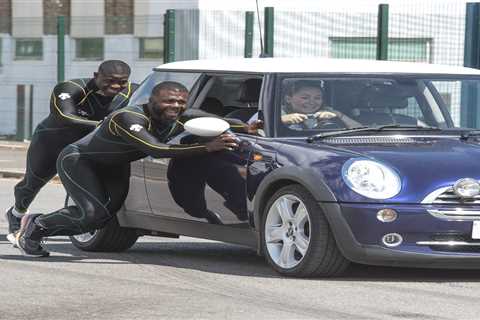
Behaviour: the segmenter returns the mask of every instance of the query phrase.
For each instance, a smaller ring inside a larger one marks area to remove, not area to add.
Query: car
[[[165,80],[179,81],[190,90],[188,108],[200,109],[218,117],[239,119],[246,123],[259,119],[265,124],[256,134],[236,133],[241,142],[236,150],[183,159],[160,159],[146,158],[133,163],[129,194],[122,209],[106,228],[71,238],[74,244],[84,250],[122,251],[132,246],[140,235],[155,235],[169,237],[190,236],[244,245],[255,249],[281,275],[299,277],[331,277],[341,275],[351,262],[370,265],[439,268],[480,269],[480,159],[479,130],[455,126],[462,115],[479,103],[480,71],[462,67],[403,62],[306,58],[233,58],[210,60],[182,61],[160,65],[145,79],[130,101],[132,105],[146,102],[154,85]],[[182,133],[170,143],[198,142],[203,138]],[[222,223],[209,223],[204,216],[206,211],[217,216]]]

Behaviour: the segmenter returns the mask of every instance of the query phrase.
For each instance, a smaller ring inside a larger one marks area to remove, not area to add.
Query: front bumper
[[[472,221],[451,221],[439,219],[428,213],[424,207],[415,205],[391,206],[368,204],[354,204],[320,203],[329,222],[340,250],[346,258],[354,262],[375,265],[414,267],[443,268],[472,269],[480,269],[480,246],[430,245],[424,244],[437,240],[445,241],[449,239],[465,241],[471,243],[480,243],[480,240],[474,240],[470,238],[472,230]],[[380,222],[376,217],[376,212],[384,208],[390,208],[395,210],[400,214],[396,221],[389,223]],[[384,245],[381,239],[386,233],[399,233],[404,239],[401,245],[391,248]]]

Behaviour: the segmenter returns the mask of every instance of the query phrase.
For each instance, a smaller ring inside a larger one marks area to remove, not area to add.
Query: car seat
[[[209,113],[221,116],[223,116],[224,111],[224,107],[222,103],[219,99],[212,97],[209,97],[205,98],[201,105],[199,109]]]
[[[385,86],[376,85],[374,86],[368,86],[360,93],[358,102],[356,106],[352,111],[352,118],[364,125],[377,125],[400,124],[417,125],[417,119],[415,118],[392,112],[396,109],[403,109],[408,107],[408,97],[399,93],[398,87],[385,85]]]
[[[260,92],[262,81],[262,79],[253,78],[243,81],[239,89],[239,95],[237,100],[242,103],[247,105],[247,107],[237,109],[227,114],[225,117],[239,119],[246,122],[258,111],[258,104]]]

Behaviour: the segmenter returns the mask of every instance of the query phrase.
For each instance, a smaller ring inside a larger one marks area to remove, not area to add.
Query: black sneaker
[[[216,213],[212,211],[208,210],[205,211],[205,215],[204,217],[208,222],[212,224],[223,225],[223,223],[220,219],[220,216]]]
[[[41,240],[34,240],[30,238],[33,233],[40,227],[34,223],[34,219],[41,214],[26,214],[21,220],[21,226],[19,230],[15,235],[16,241],[17,246],[23,254],[27,256],[38,257],[46,257],[51,254],[41,246]]]
[[[9,233],[13,234],[14,233],[20,229],[20,224],[21,218],[18,217],[13,214],[13,205],[11,208],[6,211],[6,218],[8,222],[9,226]]]

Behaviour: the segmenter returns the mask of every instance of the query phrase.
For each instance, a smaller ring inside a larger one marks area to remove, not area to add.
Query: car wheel
[[[349,266],[349,261],[345,259],[339,250],[328,223],[320,207],[310,193],[300,185],[289,185],[278,190],[268,201],[262,219],[261,239],[263,251],[268,261],[276,271],[284,275],[297,277],[332,276],[340,275]]]
[[[133,246],[138,238],[138,235],[135,229],[120,227],[116,216],[108,222],[104,228],[78,235],[70,236],[70,240],[74,246],[84,251],[111,252],[119,252],[124,251]],[[67,196],[65,202],[66,206],[73,204],[73,201]]]

